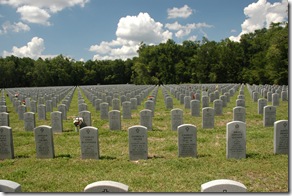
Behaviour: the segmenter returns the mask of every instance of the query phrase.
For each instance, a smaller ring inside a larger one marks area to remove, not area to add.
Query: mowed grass
[[[197,158],[178,158],[177,131],[171,131],[171,120],[170,111],[165,108],[161,86],[159,87],[156,99],[155,112],[153,119],[153,130],[148,132],[148,160],[129,161],[128,146],[128,127],[139,124],[139,113],[144,107],[144,99],[137,110],[132,110],[132,119],[122,119],[122,131],[110,131],[108,120],[100,120],[100,115],[79,88],[92,116],[92,126],[97,127],[99,135],[100,160],[81,159],[79,133],[74,130],[73,118],[78,115],[78,93],[76,88],[67,116],[68,120],[63,121],[64,133],[54,133],[55,159],[37,159],[33,132],[24,132],[24,123],[18,117],[9,99],[6,99],[10,120],[10,125],[12,129],[15,155],[14,159],[0,160],[0,178],[17,182],[22,185],[22,192],[82,192],[87,185],[95,181],[108,180],[116,181],[129,185],[129,192],[201,192],[201,184],[212,180],[221,179],[229,179],[238,181],[244,184],[249,192],[288,192],[288,155],[273,155],[273,127],[263,127],[263,116],[257,113],[257,102],[253,102],[245,86],[246,120],[246,159],[226,159],[226,123],[232,122],[232,110],[235,106],[238,90],[231,99],[228,106],[224,108],[222,116],[215,116],[215,129],[202,129],[202,116],[198,117],[191,116],[190,110],[185,108],[173,97],[174,108],[181,108],[184,112],[184,123],[196,125],[197,129]],[[277,107],[277,120],[288,120],[288,102],[279,101],[281,105]],[[42,125],[51,125],[49,113],[46,120],[36,121],[37,126]],[[268,105],[273,104],[268,101]],[[213,107],[212,102],[209,107]]]

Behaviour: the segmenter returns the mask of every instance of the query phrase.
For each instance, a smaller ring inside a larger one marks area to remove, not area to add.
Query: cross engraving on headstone
[[[106,189],[105,189],[101,192],[110,192]]]

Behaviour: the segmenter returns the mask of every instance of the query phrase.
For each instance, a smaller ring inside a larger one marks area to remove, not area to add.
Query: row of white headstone
[[[226,179],[216,179],[218,180],[214,180],[201,184],[201,192],[247,192],[247,187],[243,184],[240,182],[234,180]],[[112,181],[106,180],[108,181],[97,181],[89,184],[84,188],[83,192],[105,192],[114,193],[125,192],[129,192],[129,186],[125,184],[120,182]],[[4,193],[15,192],[22,192],[20,184],[16,182],[9,180],[0,180],[0,192],[6,192]]]
[[[233,158],[237,159],[246,158],[246,123],[239,121],[233,121],[226,124],[226,159]],[[147,127],[139,125],[135,125],[128,128],[129,159],[131,160],[148,159],[148,144]],[[178,157],[197,157],[197,129],[195,125],[189,124],[182,124],[177,127],[178,137]],[[81,159],[99,159],[100,155],[99,150],[99,139],[98,128],[90,126],[87,126],[80,129]],[[45,125],[34,128],[34,133],[36,149],[36,158],[54,158],[55,156],[53,134],[52,127]],[[274,123],[274,154],[288,154],[289,150],[288,124],[288,120],[281,120]],[[14,155],[13,136],[11,127],[5,126],[0,126],[0,159],[13,159]]]

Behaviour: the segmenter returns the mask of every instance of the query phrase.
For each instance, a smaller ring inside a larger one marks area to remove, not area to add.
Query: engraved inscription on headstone
[[[36,126],[35,115],[33,112],[28,112],[24,113],[24,125],[25,131],[33,131]]]
[[[197,157],[197,127],[191,124],[183,124],[179,126],[178,127],[178,156],[181,157]]]
[[[51,112],[51,124],[53,132],[63,132],[63,127],[62,112],[58,111],[53,111],[55,112]]]
[[[274,123],[274,154],[287,154],[288,156],[289,150],[289,127],[288,120],[279,120]]]
[[[5,112],[1,112],[0,115],[0,126],[9,126],[9,114]]]
[[[121,130],[121,118],[120,111],[116,110],[113,110],[109,112],[109,129],[112,130]]]
[[[237,159],[246,158],[246,125],[244,122],[238,121],[233,121],[226,124],[226,159],[233,158]]]
[[[9,159],[13,159],[14,157],[14,151],[13,140],[12,129],[10,127],[6,126],[0,126],[0,160]]]
[[[274,122],[276,121],[276,107],[274,106],[265,106],[263,109],[263,126],[265,127],[269,127],[274,126]]]
[[[177,131],[177,128],[178,126],[183,124],[183,110],[178,108],[174,108],[176,109],[172,109],[171,112],[171,128],[173,131]]]
[[[81,158],[84,159],[99,159],[99,146],[98,133],[98,129],[94,127],[90,126],[87,126],[80,129],[80,136],[81,154]]]
[[[129,151],[129,159],[132,160],[147,159],[148,157],[148,144],[147,131],[147,127],[138,125],[134,126],[130,126],[132,127],[128,128],[128,133]]]
[[[39,158],[54,158],[55,155],[54,150],[53,134],[52,129],[50,126],[44,125],[42,125],[35,128],[34,129],[34,133],[36,149],[36,157]]]
[[[148,109],[144,109],[140,111],[140,125],[147,127],[147,130],[152,130],[152,111]]]
[[[236,107],[234,107],[233,110],[233,121],[240,121],[245,122],[246,118],[246,109],[244,107],[238,106]]]
[[[202,118],[203,116],[202,123],[202,127],[203,129],[207,129],[214,128],[214,109],[210,107],[206,107],[202,109]]]

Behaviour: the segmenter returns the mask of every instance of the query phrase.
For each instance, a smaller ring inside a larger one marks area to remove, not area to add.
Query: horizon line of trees
[[[124,84],[128,83],[137,84],[169,84],[192,83],[238,83],[261,84],[269,84],[288,85],[288,51],[289,45],[288,22],[283,23],[272,23],[269,29],[264,28],[255,31],[255,32],[242,35],[240,42],[236,42],[232,41],[228,38],[219,42],[211,41],[204,37],[201,41],[185,41],[181,44],[176,44],[173,40],[169,39],[166,43],[161,43],[158,45],[147,45],[141,41],[138,51],[138,56],[131,59],[123,60],[119,59],[113,60],[89,60],[85,62],[72,60],[60,55],[51,59],[44,59],[40,58],[36,60],[26,57],[9,56],[0,58],[0,88],[23,87],[58,86],[81,85],[110,84]]]

